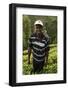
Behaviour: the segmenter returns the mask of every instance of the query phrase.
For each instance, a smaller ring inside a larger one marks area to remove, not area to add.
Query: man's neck
[[[38,38],[41,39],[43,38],[43,34],[41,33],[36,33]]]

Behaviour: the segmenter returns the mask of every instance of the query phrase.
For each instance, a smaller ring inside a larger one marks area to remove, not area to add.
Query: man
[[[32,53],[33,58],[32,56],[33,60],[32,63],[33,61],[33,69],[32,68],[31,74],[33,70],[34,73],[37,72],[39,73],[43,68],[45,62],[46,64],[48,59],[49,43],[49,36],[44,34],[43,31],[43,24],[41,20],[37,20],[34,24],[35,28],[35,32],[33,33],[29,39],[29,43],[28,52],[28,64],[30,64],[30,61],[31,51]],[[45,58],[46,58],[46,59],[45,60]]]

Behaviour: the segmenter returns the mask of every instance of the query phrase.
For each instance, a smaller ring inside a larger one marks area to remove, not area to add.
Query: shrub
[[[53,73],[57,73],[57,48],[55,43],[55,45],[53,44],[49,46],[53,46],[52,47],[49,52],[48,61],[47,66],[45,65],[42,72],[40,73],[48,73],[46,74]],[[23,53],[23,59],[22,63],[23,65],[22,66],[23,70],[22,68],[22,73],[26,75],[29,75],[31,70],[32,70],[32,54],[31,57],[30,61],[31,61],[30,65],[28,65],[28,54],[26,49]]]

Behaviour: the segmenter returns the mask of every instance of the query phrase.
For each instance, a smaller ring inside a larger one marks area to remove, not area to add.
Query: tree
[[[31,24],[30,20],[28,16],[23,16],[23,40],[24,38],[23,43],[23,48],[26,49],[27,49],[28,45],[28,40],[31,33]]]

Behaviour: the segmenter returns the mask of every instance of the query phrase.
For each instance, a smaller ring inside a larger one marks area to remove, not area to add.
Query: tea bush
[[[44,73],[48,74],[51,73],[57,73],[57,45],[56,44],[52,44],[51,46],[50,44],[50,49],[48,59],[48,61],[47,66],[45,63],[43,70],[42,69],[41,74]],[[28,51],[26,50],[24,50],[22,58],[23,58],[22,61],[22,73],[26,75],[29,75],[31,70],[32,70],[32,56],[31,54],[30,65],[28,65]]]

